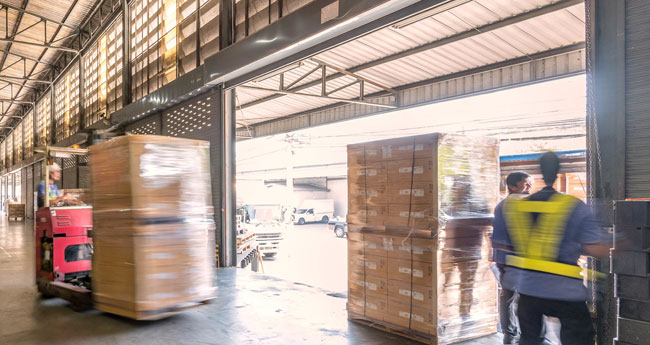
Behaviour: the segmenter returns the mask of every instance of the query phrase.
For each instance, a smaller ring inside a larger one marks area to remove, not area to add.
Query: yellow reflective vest
[[[548,201],[531,201],[527,198],[519,199],[507,199],[504,204],[504,214],[509,236],[513,245],[515,255],[507,255],[506,265],[528,270],[538,271],[578,279],[583,279],[583,268],[575,264],[562,263],[557,261],[567,223],[571,214],[580,201],[575,197],[555,192]],[[533,213],[538,214],[537,221],[533,221]],[[589,270],[589,274],[599,274]]]

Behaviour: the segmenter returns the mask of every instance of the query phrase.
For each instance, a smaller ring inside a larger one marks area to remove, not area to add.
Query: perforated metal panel
[[[212,182],[211,191],[213,196],[214,204],[215,223],[217,224],[217,229],[220,229],[222,201],[221,198],[221,188],[222,174],[221,169],[222,163],[221,159],[222,155],[221,150],[221,119],[218,115],[220,106],[220,92],[216,89],[175,106],[163,112],[163,135],[173,136],[199,140],[204,140],[210,142],[210,153]],[[216,241],[222,248],[221,231],[216,231]]]
[[[79,131],[79,64],[75,63],[66,73],[55,86],[55,140],[58,142]]]
[[[63,159],[62,172],[62,183],[64,189],[72,189],[77,188],[77,166],[76,159],[77,161],[76,155],[72,157]]]
[[[90,47],[82,59],[84,68],[83,80],[85,120],[85,126],[89,126],[122,107],[122,65],[123,53],[122,46],[123,42],[122,35],[123,19],[120,15],[106,30],[98,39],[94,45]]]
[[[206,140],[210,139],[210,135],[215,133],[216,129],[212,127],[212,118],[217,112],[218,100],[216,94],[208,93],[207,95],[203,95],[173,107],[163,113],[164,121],[163,134],[175,137],[182,137]]]
[[[650,197],[650,152],[650,93],[650,20],[650,3],[645,0],[626,0],[626,47],[625,51],[626,109],[626,198],[645,198]]]
[[[161,125],[161,117],[157,115],[153,115],[141,120],[133,123],[127,126],[125,130],[133,134],[146,135],[160,135],[162,126]]]
[[[49,143],[50,139],[50,128],[52,119],[51,96],[51,91],[49,91],[43,95],[43,97],[36,104],[37,129],[37,146],[43,146]]]
[[[24,132],[23,143],[24,141],[24,158],[27,159],[33,156],[34,150],[34,137],[33,133],[34,128],[33,115],[34,114],[33,110],[29,110],[23,120]]]
[[[23,158],[23,134],[22,129],[23,131],[23,126],[22,121],[21,123],[17,125],[14,129],[14,163],[16,164],[21,162]]]

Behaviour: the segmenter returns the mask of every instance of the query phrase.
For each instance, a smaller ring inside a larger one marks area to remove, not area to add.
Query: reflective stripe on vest
[[[577,198],[567,195],[556,193],[547,201],[513,200],[507,200],[504,205],[504,209],[508,230],[516,255],[510,255],[506,257],[506,264],[514,267],[542,272],[579,279],[583,278],[582,273],[583,269],[577,265],[568,264],[557,262],[560,247],[569,216],[579,202]],[[532,213],[538,213],[537,221],[533,222]]]

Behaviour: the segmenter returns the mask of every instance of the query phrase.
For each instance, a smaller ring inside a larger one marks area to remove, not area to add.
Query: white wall
[[[334,216],[346,217],[347,213],[348,204],[347,195],[347,179],[339,179],[335,180],[328,180],[328,188],[330,191],[328,194],[327,199],[334,199]]]

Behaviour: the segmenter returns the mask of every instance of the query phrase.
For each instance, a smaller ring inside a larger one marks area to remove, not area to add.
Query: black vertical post
[[[122,105],[123,107],[131,103],[131,93],[132,79],[130,54],[131,50],[131,37],[129,7],[127,0],[122,0],[122,26],[123,44],[122,48],[123,53],[122,70]],[[178,67],[177,72],[178,74]]]
[[[234,41],[234,22],[233,18],[234,8],[234,0],[221,0],[219,3],[220,8],[219,17],[219,49],[222,50],[231,45]]]
[[[626,117],[625,102],[625,1],[589,0],[586,2],[587,38],[587,79],[588,83],[587,98],[588,157],[587,162],[588,181],[591,186],[592,205],[598,209],[597,213],[601,215],[605,226],[613,226],[613,201],[625,198]],[[597,335],[599,344],[612,344],[617,331],[616,324],[617,303],[614,294],[614,279],[610,275],[600,290],[600,299],[597,304]],[[593,264],[602,272],[609,272],[609,260],[601,260]]]

